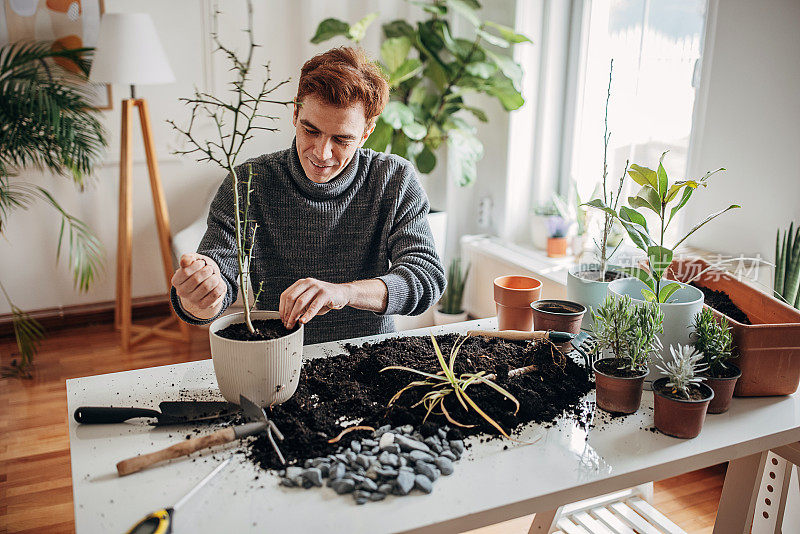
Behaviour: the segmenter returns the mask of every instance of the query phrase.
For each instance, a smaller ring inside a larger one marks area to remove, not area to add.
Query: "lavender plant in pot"
[[[558,215],[548,217],[547,222],[548,235],[547,244],[547,255],[550,257],[564,257],[567,252],[567,237],[571,224],[570,220]]]
[[[716,414],[725,412],[729,409],[736,383],[742,373],[740,369],[728,360],[732,359],[733,336],[727,320],[723,315],[718,322],[710,308],[705,308],[695,316],[693,326],[694,331],[691,336],[694,348],[703,355],[701,362],[707,369],[701,373],[705,378],[705,382],[714,392],[714,396],[708,407],[708,413]]]
[[[598,407],[608,412],[628,414],[635,412],[640,405],[644,380],[648,373],[648,360],[661,349],[657,335],[662,331],[663,315],[659,307],[651,303],[634,304],[630,298],[626,296],[617,298],[609,295],[594,312],[593,335],[597,341],[593,350],[595,357],[606,352],[610,357],[596,360],[592,367],[595,373],[596,389],[596,400]]]
[[[467,311],[463,309],[463,296],[466,282],[469,272],[469,265],[463,270],[462,265],[461,258],[457,257],[451,261],[448,269],[447,282],[447,286],[443,295],[439,302],[438,308],[434,310],[434,324],[439,325],[450,324],[467,320]]]
[[[230,402],[238,404],[241,394],[260,406],[283,403],[293,395],[299,382],[303,347],[303,325],[288,331],[281,322],[279,311],[255,310],[261,290],[257,290],[251,302],[250,293],[250,268],[259,227],[250,213],[250,196],[255,178],[251,165],[237,165],[238,157],[245,143],[259,130],[275,131],[261,122],[277,118],[264,113],[264,104],[289,105],[291,101],[279,102],[271,95],[289,81],[272,82],[268,65],[263,81],[253,87],[251,81],[254,54],[252,2],[247,2],[249,47],[244,55],[221,44],[217,34],[212,35],[218,51],[222,52],[231,62],[235,78],[231,85],[232,99],[226,101],[212,94],[196,91],[194,97],[180,99],[192,108],[188,127],[182,128],[173,121],[168,121],[174,129],[185,137],[190,148],[176,153],[199,155],[198,161],[213,162],[226,171],[230,202],[229,225],[233,230],[238,270],[238,283],[245,311],[220,317],[211,323],[209,330],[211,351],[215,374],[222,395]],[[204,119],[212,123],[217,136],[209,141],[200,138],[194,128]]]
[[[656,366],[666,376],[655,381],[653,385],[654,399],[654,420],[656,428],[667,435],[687,439],[696,437],[702,429],[709,404],[714,397],[714,392],[708,385],[701,383],[706,379],[700,374],[708,370],[703,361],[703,354],[696,351],[691,345],[677,345],[669,347],[673,359],[668,361],[662,356]]]

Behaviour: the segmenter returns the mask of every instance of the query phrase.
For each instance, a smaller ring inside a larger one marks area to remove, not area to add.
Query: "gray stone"
[[[440,470],[442,474],[446,476],[452,474],[454,471],[454,467],[451,459],[444,456],[444,455],[439,457],[435,461],[435,466]]]
[[[388,494],[392,491],[393,487],[393,485],[388,483],[383,483],[385,484],[381,484],[378,488],[378,493]]]
[[[384,499],[386,495],[385,493],[381,492],[373,492],[369,497],[371,501],[379,501]]]
[[[374,432],[375,439],[376,438],[380,438],[386,433],[391,430],[391,426],[389,425],[385,425],[380,427]]]
[[[357,487],[362,490],[373,491],[377,491],[378,487],[375,481],[368,478],[365,478]]]
[[[347,458],[345,454],[343,453],[338,453],[334,455],[336,459],[340,460],[338,461],[346,462],[347,460]]]
[[[426,452],[418,450],[412,450],[408,456],[416,462],[422,461],[432,463],[434,460],[434,456]]]
[[[352,480],[356,483],[359,483],[364,480],[365,477],[354,472],[348,472],[341,478],[344,479],[348,479]]]
[[[402,426],[397,429],[404,434],[409,434],[414,431],[414,427],[412,425],[408,424]]]
[[[381,464],[386,465],[393,467],[399,466],[399,458],[397,454],[389,453],[388,451],[384,451],[378,458],[378,460]]]
[[[322,474],[320,468],[310,468],[303,471],[302,476],[307,480],[315,486],[320,487],[322,486]]]
[[[415,469],[415,473],[424,475],[431,480],[436,480],[434,479],[439,477],[434,473],[434,467],[427,463],[421,461],[416,463]]]
[[[382,451],[387,452],[391,454],[397,454],[401,453],[399,445],[395,443],[392,443],[387,446],[383,449],[381,449]]]
[[[400,456],[399,461],[401,467],[407,466],[409,462],[408,462],[407,458],[403,457],[401,457]]]
[[[303,478],[299,480],[303,481],[302,482],[301,484],[304,489],[308,489],[312,487],[314,485],[313,484],[310,480]]]
[[[455,454],[451,451],[448,450],[443,452],[440,456],[440,458],[447,458],[451,460],[451,461],[455,461],[457,458]]]
[[[368,448],[374,447],[378,445],[377,441],[373,439],[366,438],[362,440],[361,441],[361,445],[364,447],[370,447]]]
[[[447,437],[447,430],[444,428],[439,428],[437,431],[438,436],[443,440],[445,440]]]
[[[313,459],[306,459],[303,465],[304,468],[309,468],[313,466]]]
[[[357,505],[365,504],[370,498],[370,492],[361,490],[357,490],[353,493]]]
[[[463,453],[465,449],[463,440],[454,440],[449,442],[451,450],[458,456],[460,457]]]
[[[381,468],[378,468],[376,471],[379,476],[386,478],[395,478],[398,474],[398,470],[393,469],[389,467],[385,467]]]
[[[433,485],[430,479],[423,475],[419,474],[415,476],[414,482],[414,486],[424,492],[428,494],[433,491]]]
[[[401,470],[398,475],[396,482],[396,488],[401,495],[406,495],[410,492],[414,485],[415,481],[415,477],[413,472],[403,471]]]
[[[287,478],[283,477],[285,478],[281,478],[281,480],[280,484],[287,487],[295,487],[298,485],[291,479]]]
[[[360,442],[356,440],[352,440],[350,443],[350,448],[353,452],[358,453],[360,453],[362,449],[362,446]]]
[[[396,443],[399,445],[401,450],[406,452],[414,450],[417,450],[429,453],[431,452],[428,446],[422,442],[416,440],[402,435],[397,435],[395,438]]]
[[[353,480],[345,478],[335,481],[331,484],[331,488],[338,494],[343,494],[352,492],[355,488],[356,484]]]
[[[348,464],[353,465],[356,461],[357,456],[356,453],[351,450],[347,450],[344,454],[345,456],[345,460],[346,460]]]
[[[358,454],[356,459],[356,463],[366,469],[370,466],[370,461],[369,457],[363,454]]]
[[[329,475],[332,480],[337,480],[343,477],[346,471],[346,467],[344,463],[336,463],[334,467],[330,471]]]
[[[318,468],[320,469],[323,478],[328,477],[330,473],[330,464],[326,462],[319,464]]]
[[[381,435],[379,441],[379,448],[384,451],[388,446],[394,443],[395,439],[395,435],[390,432],[386,432]]]
[[[380,475],[379,472],[380,468],[373,465],[366,471],[365,476],[367,479],[376,480],[378,479]]]

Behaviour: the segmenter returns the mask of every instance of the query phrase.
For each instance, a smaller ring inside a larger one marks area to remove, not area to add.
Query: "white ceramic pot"
[[[547,225],[547,222],[550,216],[531,214],[530,221],[531,241],[535,248],[542,250],[547,250],[547,238],[549,237]]]
[[[695,287],[680,283],[682,287],[671,296],[668,303],[660,303],[659,305],[664,315],[664,333],[658,336],[663,345],[662,356],[665,362],[671,361],[672,357],[668,347],[678,344],[686,345],[690,343],[691,326],[695,315],[700,312],[703,306],[704,298],[703,293]],[[635,303],[646,302],[640,290],[647,287],[640,279],[630,277],[613,281],[608,284],[608,292],[617,296],[628,295]],[[646,380],[651,386],[653,381],[663,376],[651,363],[650,368],[651,370]],[[665,280],[669,284],[672,280]]]
[[[231,324],[244,322],[244,312],[239,312],[221,317],[211,323],[209,330],[211,351],[214,369],[220,391],[228,402],[238,404],[240,393],[261,407],[285,402],[293,395],[298,386],[302,363],[304,325],[290,334],[273,340],[257,341],[241,341],[222,338],[215,333]],[[273,311],[254,310],[251,314],[251,319],[279,319],[280,313]]]
[[[567,282],[567,290],[566,299],[570,301],[577,302],[585,306],[587,310],[583,318],[581,326],[581,330],[591,330],[593,322],[592,311],[597,309],[602,303],[607,295],[610,282],[596,281],[587,280],[578,276],[578,273],[589,270],[599,270],[599,265],[595,264],[580,264],[571,267],[568,271]],[[609,266],[608,269],[613,270],[615,266]]]
[[[458,314],[449,314],[441,312],[439,309],[434,309],[434,325],[438,326],[466,321],[468,314],[466,311]]]

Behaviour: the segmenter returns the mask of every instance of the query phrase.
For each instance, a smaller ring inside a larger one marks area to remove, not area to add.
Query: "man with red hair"
[[[248,160],[255,174],[250,211],[256,214],[258,225],[251,271],[254,288],[263,283],[259,309],[278,309],[287,328],[306,323],[306,344],[394,331],[391,314],[418,315],[437,302],[445,286],[445,276],[426,217],[430,206],[411,163],[400,157],[361,148],[371,133],[389,98],[389,86],[377,66],[359,49],[341,47],[313,57],[302,67],[293,116],[296,138],[289,149]],[[196,254],[185,254],[173,278],[173,304],[180,316],[191,324],[206,324],[218,316],[237,298],[237,268],[230,177],[221,186],[210,208],[207,231]]]

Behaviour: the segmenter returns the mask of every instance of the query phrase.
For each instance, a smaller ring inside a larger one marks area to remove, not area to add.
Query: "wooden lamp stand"
[[[156,336],[177,341],[188,341],[190,337],[189,325],[180,320],[170,305],[170,317],[152,326],[136,325],[132,323],[132,224],[133,220],[132,205],[132,139],[131,135],[133,107],[138,108],[143,137],[162,260],[167,290],[169,294],[174,269],[171,252],[169,219],[158,167],[153,139],[147,102],[143,99],[130,98],[122,101],[121,145],[119,200],[115,327],[120,330],[123,350],[127,350],[133,345],[151,336]],[[177,321],[178,328],[167,329],[167,325]]]

